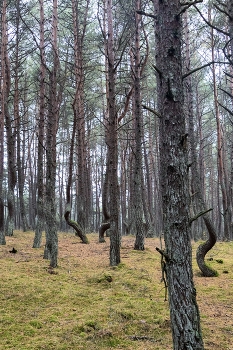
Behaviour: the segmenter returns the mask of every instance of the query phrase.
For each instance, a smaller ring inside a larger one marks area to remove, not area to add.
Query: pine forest
[[[123,236],[134,237],[133,250],[145,251],[145,238],[159,238],[166,248],[155,247],[160,257],[164,283],[168,292],[174,349],[204,349],[192,270],[192,242],[203,242],[197,247],[196,262],[205,277],[215,277],[217,272],[205,263],[205,256],[217,242],[233,241],[233,0],[117,0],[1,0],[0,49],[0,245],[4,246],[8,237],[13,237],[16,230],[33,233],[32,248],[41,248],[42,234],[45,233],[44,259],[48,259],[52,269],[59,265],[59,232],[75,234],[85,246],[89,241],[89,234],[97,233],[98,243],[105,243],[108,236],[110,266],[115,267],[121,263],[121,241]]]

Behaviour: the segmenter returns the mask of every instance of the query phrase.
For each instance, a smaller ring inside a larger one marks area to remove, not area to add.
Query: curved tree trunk
[[[192,199],[196,209],[200,212],[206,212],[206,204],[204,198],[203,192],[204,190],[201,185],[201,179],[198,164],[196,149],[197,149],[196,144],[194,126],[194,119],[193,96],[193,92],[192,79],[189,75],[185,80],[187,109],[189,125],[190,156],[191,158],[191,176],[193,192]],[[197,263],[201,271],[205,277],[211,277],[216,276],[216,272],[205,264],[205,257],[207,253],[215,244],[217,239],[217,235],[213,224],[208,213],[202,214],[209,236],[208,240],[203,244],[198,247],[196,255]],[[190,69],[190,60],[189,43],[189,39],[188,22],[187,13],[184,14],[185,30],[185,34],[186,50],[185,54],[186,60],[186,66],[189,71]]]
[[[77,222],[70,220],[70,212],[71,211],[67,210],[64,215],[66,221],[68,225],[72,227],[75,231],[75,235],[81,237],[79,238],[83,241],[81,242],[87,244],[89,243],[85,233],[83,231],[81,227]]]
[[[79,105],[78,101],[80,93],[82,96],[83,81],[81,85],[79,79],[84,77],[79,73],[83,70],[80,67],[78,62],[82,61],[82,47],[80,47],[78,37],[77,16],[77,9],[74,1],[72,0],[73,21],[74,31],[74,38],[75,46],[74,50],[75,60],[75,70],[76,88],[74,100],[72,105],[74,113],[73,127],[71,139],[69,160],[68,177],[66,191],[66,210],[64,216],[67,223],[70,226],[75,230],[75,235],[79,237],[83,243],[87,244],[89,243],[81,225],[77,222],[70,219],[71,196],[71,192],[73,173],[74,153],[75,143],[75,139],[77,131],[80,127],[79,120],[79,111],[78,107]],[[81,209],[78,211],[83,213],[83,203],[79,203]],[[78,161],[79,168],[82,168],[82,161],[81,163]],[[81,148],[81,153],[84,152],[84,144]],[[78,186],[81,186],[79,181],[84,180],[83,178],[78,180]],[[82,223],[86,222],[84,220]],[[78,214],[78,218],[80,217]]]
[[[108,174],[109,170],[108,169],[109,165],[107,164],[109,163],[107,159],[106,169],[103,187],[102,194],[102,210],[103,218],[104,220],[99,228],[99,243],[103,243],[105,242],[104,235],[108,228],[109,229],[110,227],[110,221],[109,223],[110,216],[108,210],[108,183],[109,179]]]
[[[214,227],[211,220],[210,221],[209,215],[206,214],[202,216],[209,234],[209,237],[207,241],[199,246],[196,253],[196,258],[198,266],[205,277],[213,277],[217,276],[217,272],[211,268],[206,265],[204,260],[206,255],[212,248],[215,244],[217,239],[216,238],[215,228]]]

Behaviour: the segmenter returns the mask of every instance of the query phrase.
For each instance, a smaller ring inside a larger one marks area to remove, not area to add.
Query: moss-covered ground
[[[116,269],[109,266],[109,238],[103,244],[98,243],[98,234],[88,234],[89,245],[82,244],[74,234],[59,233],[59,267],[51,271],[48,261],[43,259],[43,248],[32,249],[33,232],[24,233],[16,230],[13,237],[6,237],[7,244],[0,247],[0,349],[29,350],[92,350],[96,349],[161,350],[172,350],[168,302],[164,300],[165,292],[161,277],[160,256],[154,248],[161,245],[157,238],[146,238],[145,251],[141,252],[133,250],[134,240],[132,236],[122,238],[121,263]],[[204,278],[200,276],[194,259],[194,275],[205,345],[205,350],[233,350],[233,243],[219,242],[208,255],[208,263],[219,272],[217,278]],[[18,250],[15,255],[9,252],[13,247]],[[194,258],[198,243],[193,243]]]

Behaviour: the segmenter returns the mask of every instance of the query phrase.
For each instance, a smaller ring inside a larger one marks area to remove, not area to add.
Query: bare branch
[[[123,112],[121,114],[118,118],[118,123],[124,118],[128,110],[129,106],[130,99],[132,95],[133,89],[132,85],[126,97],[126,99]]]
[[[229,13],[226,11],[222,9],[216,4],[214,4],[214,7],[219,11],[226,15],[228,17],[230,17]]]
[[[208,63],[202,66],[201,66],[189,71],[182,76],[183,80],[184,79],[190,75],[196,72],[197,71],[198,71],[213,64],[229,64],[229,62],[213,61],[212,61]]]
[[[155,115],[160,118],[162,117],[157,111],[145,105],[142,105],[142,107]]]
[[[170,260],[171,262],[171,259],[168,254],[164,252],[164,250],[159,249],[161,248],[156,247],[156,251],[158,251],[165,259],[165,260],[169,262]]]
[[[214,210],[211,208],[209,209],[208,209],[197,214],[197,215],[190,219],[189,224],[191,225],[192,222],[196,220],[201,216],[204,215],[210,211]]]
[[[136,12],[141,15],[142,15],[153,18],[153,19],[157,19],[157,16],[156,16],[152,14],[150,14],[140,10],[137,10]]]
[[[156,70],[160,77],[162,76],[162,72],[157,68],[158,67],[153,64],[152,65],[152,66],[155,70]]]
[[[120,129],[134,120],[134,118],[131,119],[127,121],[123,124],[120,125],[117,129],[117,131],[120,130]]]
[[[190,7],[198,3],[200,3],[204,1],[202,0],[195,0],[197,1],[182,3],[179,4],[182,6],[184,6],[184,8],[180,11],[178,15],[182,14],[183,13]]]
[[[225,93],[232,99],[233,99],[233,95],[224,89],[222,88],[218,88]]]
[[[230,109],[223,105],[218,101],[218,104],[223,108],[232,116],[233,116],[233,111],[230,110]],[[230,120],[232,124],[232,120],[230,118]]]
[[[180,2],[181,7],[182,6],[191,6],[197,4],[195,3],[200,3],[204,1],[202,0],[194,0],[196,1],[188,2],[184,2],[186,3]]]
[[[198,12],[206,24],[207,24],[212,28],[223,34],[228,36],[230,35],[229,32],[227,32],[217,27],[212,24],[207,20],[206,19],[202,14],[201,12],[195,4],[194,6],[195,8]]]
[[[204,68],[209,66],[214,63],[216,62],[212,61],[208,63],[202,66],[201,66],[189,71],[182,76],[182,79],[184,79],[190,75]]]
[[[223,48],[223,51],[224,55],[227,59],[231,65],[233,65],[233,61],[232,60],[230,55],[229,57],[229,55],[226,50],[227,50],[227,47],[233,39],[231,37],[226,43]]]

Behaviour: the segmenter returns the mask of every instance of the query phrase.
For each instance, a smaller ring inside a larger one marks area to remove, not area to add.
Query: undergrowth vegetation
[[[1,274],[0,297],[0,349],[35,350],[72,350],[116,349],[143,350],[168,350],[172,349],[168,302],[164,301],[165,291],[161,278],[160,257],[154,248],[161,245],[157,238],[147,238],[145,252],[133,251],[134,237],[123,237],[121,253],[122,263],[113,269],[109,265],[109,242],[99,244],[97,234],[88,235],[90,244],[86,245],[80,243],[77,237],[71,234],[63,233],[59,234],[59,268],[50,270],[48,261],[43,259],[43,248],[32,249],[33,232],[24,233],[16,231],[13,237],[6,237],[7,244],[0,247],[0,264]],[[200,275],[194,259],[194,274],[202,323],[203,335],[206,350],[233,350],[233,344],[233,243],[219,242],[208,255],[208,264],[218,272],[218,278],[204,278]],[[194,243],[193,248],[194,257],[198,243]],[[18,251],[14,254],[9,252],[13,247]]]

